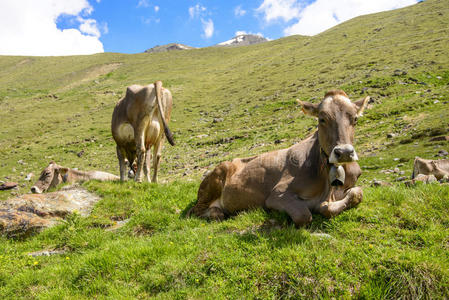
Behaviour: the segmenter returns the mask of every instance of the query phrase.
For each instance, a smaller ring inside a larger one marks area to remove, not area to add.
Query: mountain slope
[[[144,51],[144,53],[153,53],[170,51],[183,50],[187,50],[196,49],[193,47],[177,43],[171,43],[169,44],[158,46],[153,47]]]
[[[258,35],[246,34],[241,34],[243,35],[238,35],[228,41],[222,42],[214,46],[246,46],[261,43],[268,41],[267,39],[262,36]]]
[[[441,150],[449,150],[446,141],[430,141],[433,135],[448,135],[449,115],[449,1],[430,0],[403,9],[358,17],[313,37],[294,36],[245,47],[221,47],[132,55],[109,53],[87,56],[59,57],[0,57],[0,180],[19,181],[21,193],[27,192],[32,184],[23,178],[32,171],[34,181],[41,170],[51,159],[65,166],[88,170],[97,169],[118,174],[118,165],[110,130],[112,109],[130,84],[147,84],[159,79],[172,91],[174,103],[171,125],[178,146],[165,145],[162,156],[160,178],[168,184],[103,183],[93,182],[84,185],[103,197],[90,218],[71,217],[64,223],[35,237],[15,241],[0,237],[0,294],[6,298],[29,297],[30,293],[43,298],[175,298],[280,298],[284,297],[361,298],[449,298],[449,272],[447,253],[449,187],[433,185],[406,189],[396,178],[411,174],[414,156],[433,158]],[[325,92],[335,88],[343,88],[353,100],[369,95],[375,99],[357,126],[355,145],[363,171],[358,183],[363,186],[365,197],[360,206],[330,220],[314,215],[312,226],[296,230],[284,215],[260,210],[241,214],[221,223],[209,223],[196,219],[184,219],[182,215],[195,199],[200,179],[205,170],[222,161],[287,147],[312,133],[317,121],[305,116],[296,106],[295,98],[318,102]],[[67,251],[65,255],[32,259],[26,252],[55,248]],[[377,189],[368,187],[373,178],[388,180],[394,184],[391,188]],[[130,221],[122,231],[110,232],[104,229],[128,217]],[[398,167],[405,175],[384,171]],[[10,196],[10,192],[1,192],[0,200]],[[83,149],[84,156],[76,156]]]

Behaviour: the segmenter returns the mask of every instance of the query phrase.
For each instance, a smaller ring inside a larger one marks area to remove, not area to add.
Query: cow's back
[[[111,124],[111,129],[113,137],[117,144],[124,146],[128,144],[134,144],[134,131],[139,125],[139,123],[144,116],[150,114],[152,108],[155,96],[154,89],[154,83],[146,86],[132,85],[127,88],[125,96],[116,105],[113,112]]]

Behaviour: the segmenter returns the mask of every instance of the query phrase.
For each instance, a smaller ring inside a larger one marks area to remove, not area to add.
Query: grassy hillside
[[[65,166],[87,170],[98,169],[118,174],[118,165],[110,129],[112,109],[130,84],[147,84],[159,79],[173,92],[174,108],[170,125],[177,143],[176,147],[164,146],[160,177],[165,184],[158,185],[126,183],[87,183],[87,187],[104,197],[90,218],[74,216],[66,223],[34,237],[21,240],[0,239],[0,294],[9,297],[71,298],[112,297],[212,298],[216,296],[270,298],[317,295],[368,298],[449,298],[448,228],[449,190],[448,186],[421,186],[408,190],[399,183],[390,188],[376,189],[367,187],[373,178],[394,181],[399,175],[380,172],[397,166],[409,176],[415,155],[431,159],[442,149],[449,150],[447,142],[430,142],[432,136],[449,134],[449,1],[428,1],[403,9],[355,18],[314,37],[294,36],[248,47],[230,48],[208,48],[176,52],[128,55],[109,53],[87,56],[57,57],[0,57],[0,180],[19,181],[19,193],[28,192],[32,183],[23,180],[32,171],[36,176],[51,159]],[[358,125],[355,144],[364,173],[358,183],[365,187],[365,199],[359,207],[329,221],[315,215],[311,227],[296,230],[284,215],[259,211],[245,213],[222,223],[210,223],[182,218],[183,211],[193,203],[202,173],[218,162],[287,147],[309,135],[314,130],[316,121],[303,115],[295,104],[294,98],[318,102],[327,90],[341,87],[353,100],[369,95],[375,100]],[[68,254],[32,259],[25,253],[50,248],[66,249]],[[120,231],[108,232],[104,229],[127,217],[132,220]],[[313,235],[317,232],[330,234],[331,238]],[[0,199],[6,199],[11,193],[2,191]],[[84,156],[76,156],[83,149]]]

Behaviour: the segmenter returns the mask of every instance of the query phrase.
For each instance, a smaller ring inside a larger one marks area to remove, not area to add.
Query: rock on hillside
[[[55,225],[72,213],[77,212],[83,217],[89,215],[92,208],[100,199],[97,195],[93,194],[82,188],[77,186],[69,186],[64,188],[60,191],[40,194],[26,194],[0,202],[0,235],[15,236],[27,235]]]
[[[171,43],[169,44],[163,45],[159,46],[159,45],[152,48],[148,49],[143,52],[147,53],[152,53],[163,52],[179,50],[185,50],[196,49],[193,47],[177,43]]]
[[[217,44],[216,46],[245,46],[249,45],[256,44],[268,41],[269,40],[259,35],[245,34],[247,35],[239,35],[235,37],[230,40]]]

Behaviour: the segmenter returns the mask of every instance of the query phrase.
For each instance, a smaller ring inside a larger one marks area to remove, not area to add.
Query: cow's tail
[[[156,91],[156,96],[157,104],[161,118],[161,119],[164,129],[165,136],[166,136],[169,143],[173,146],[175,145],[174,141],[173,136],[166,122],[165,117],[164,111],[163,111],[161,103],[162,95],[162,81],[159,80],[154,83]]]

